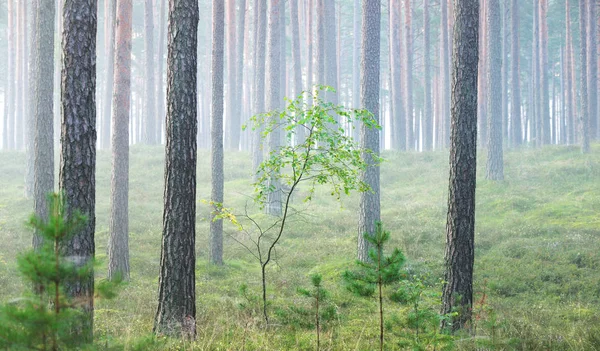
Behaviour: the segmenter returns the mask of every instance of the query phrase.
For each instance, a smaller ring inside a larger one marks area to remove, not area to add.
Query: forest
[[[0,0],[0,350],[600,350],[600,0]]]

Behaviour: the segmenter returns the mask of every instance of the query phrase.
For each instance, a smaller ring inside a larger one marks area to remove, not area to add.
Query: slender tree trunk
[[[24,123],[26,112],[24,96],[25,96],[25,89],[24,85],[26,80],[25,73],[26,70],[25,65],[26,60],[25,58],[26,32],[25,19],[27,15],[26,12],[26,1],[19,1],[17,4],[17,41],[16,64],[16,109],[14,129],[15,136],[15,150],[22,150],[24,145]]]
[[[406,111],[405,115],[406,127],[406,150],[411,151],[415,149],[414,121],[413,100],[413,49],[412,38],[413,34],[412,29],[412,19],[411,0],[404,0],[405,20],[405,55],[406,59],[405,64],[405,103]]]
[[[211,200],[214,204],[215,213],[211,214],[210,229],[210,263],[218,265],[223,265],[223,223],[222,219],[215,219],[215,215],[218,208],[224,202],[224,165],[223,142],[224,92],[224,73],[225,9],[222,2],[214,2],[213,9],[212,72],[211,137]]]
[[[488,22],[489,28],[488,53],[488,87],[487,104],[488,128],[487,169],[486,178],[492,180],[504,180],[503,159],[502,124],[503,120],[502,115],[502,52],[501,27],[501,9],[499,0],[488,0]]]
[[[375,120],[379,123],[380,59],[381,5],[381,0],[363,0],[362,7],[362,37],[361,74],[361,107],[372,113]],[[361,193],[359,205],[358,238],[357,258],[365,263],[368,259],[369,244],[365,239],[364,235],[374,235],[376,222],[380,220],[380,168],[374,165],[373,155],[364,152],[362,156],[364,158],[368,166],[361,176],[362,180],[373,190]],[[373,128],[369,128],[363,123],[361,127],[360,143],[362,148],[371,150],[374,156],[379,156],[379,131]]]
[[[598,0],[588,0],[588,21],[589,25],[588,36],[588,45],[587,66],[589,71],[588,78],[588,103],[589,109],[588,116],[589,122],[590,140],[594,140],[598,139],[598,135],[596,133],[598,128],[597,124],[598,100],[598,47],[597,26]]]
[[[106,149],[110,148],[110,142],[111,138],[110,129],[111,121],[114,78],[115,35],[116,21],[116,6],[117,0],[105,0],[105,26],[104,30],[105,36],[105,54],[106,60],[104,93],[103,102],[104,104],[103,109],[101,143],[102,148]]]
[[[156,0],[160,2],[160,12],[159,21],[160,25],[158,41],[158,47],[156,79],[156,107],[155,111],[156,115],[156,141],[160,144],[162,140],[163,131],[165,127],[164,123],[165,119],[165,99],[164,88],[165,84],[164,77],[164,64],[165,32],[167,27],[166,22],[166,0]]]
[[[502,83],[501,91],[502,95],[502,137],[506,144],[509,144],[509,113],[508,109],[509,93],[508,83],[509,63],[508,57],[509,47],[509,38],[508,29],[509,25],[508,21],[509,15],[509,2],[513,0],[504,0],[501,8],[502,14],[501,16],[502,20]]]
[[[15,31],[15,0],[7,0],[8,32],[8,46],[7,50],[8,52],[7,67],[8,79],[6,101],[7,105],[7,114],[5,118],[6,123],[4,129],[4,135],[3,139],[6,144],[6,149],[14,149],[14,123],[16,111],[15,102],[16,96],[15,91],[16,86],[15,82],[16,78],[16,66],[15,62],[16,58]]]
[[[588,26],[587,28],[588,16],[588,9],[587,2],[590,0],[579,0],[580,32],[580,85],[581,89],[580,96],[580,119],[581,141],[581,149],[582,153],[590,153],[590,130],[589,110],[588,79],[587,54],[588,50],[587,45]]]
[[[281,106],[281,88],[280,84],[281,54],[280,12],[284,9],[281,5],[281,0],[269,0],[270,4],[268,20],[267,65],[267,86],[266,103],[268,111],[273,111],[280,110]],[[272,190],[268,193],[267,198],[266,213],[275,216],[280,216],[282,212],[282,200],[281,187],[276,177],[270,177],[269,186]],[[280,131],[276,128],[269,134],[268,147],[269,153],[273,152],[279,148],[281,141]],[[276,118],[279,115],[275,114],[272,118]]]
[[[337,46],[336,23],[335,0],[324,0],[325,30],[325,36],[324,40],[325,50],[325,84],[336,89],[336,93],[328,93],[328,100],[335,105],[337,105],[339,100],[339,86],[337,86],[338,78],[338,66],[336,50]]]
[[[520,89],[519,54],[520,56],[519,43],[519,15],[518,0],[511,0],[511,18],[512,24],[511,37],[511,129],[511,141],[513,146],[518,147],[522,144],[521,112]]]
[[[352,59],[353,57],[352,82],[352,107],[358,107],[360,103],[360,60],[361,44],[360,39],[361,17],[361,13],[360,0],[354,0],[353,13],[353,52]],[[355,124],[353,131],[353,136],[356,142],[360,137],[360,127]],[[309,0],[311,4],[313,0]]]
[[[34,116],[33,120],[34,140],[34,213],[41,218],[47,218],[49,213],[47,201],[47,195],[54,191],[54,160],[53,125],[54,121],[53,110],[54,86],[53,82],[54,62],[54,35],[55,1],[41,1],[37,9],[37,16],[33,30],[36,36],[35,45],[35,63],[37,76],[34,81]],[[37,250],[41,249],[42,239],[40,235],[33,235],[33,247]]]
[[[430,42],[430,20],[429,9],[430,5],[429,0],[423,0],[423,64],[424,76],[424,97],[423,122],[422,120],[423,128],[423,151],[431,151],[433,148],[433,117],[432,108],[431,85],[431,73]]]
[[[117,17],[116,26],[115,58],[113,107],[112,136],[112,167],[111,190],[111,208],[109,230],[110,235],[108,249],[109,262],[108,267],[108,279],[130,279],[129,252],[128,200],[129,162],[129,135],[128,131],[131,95],[131,52],[132,30],[132,15],[133,9],[132,0],[118,0],[116,13]],[[150,104],[149,95],[146,95],[146,109]],[[154,131],[147,130],[147,138]],[[146,83],[152,75],[150,70],[150,75],[146,77]],[[153,89],[146,88],[146,94]],[[146,124],[151,119],[147,117]],[[149,15],[146,11],[146,20]],[[148,27],[145,31],[148,35]],[[150,62],[146,61],[147,67]],[[150,46],[146,46],[147,51]]]
[[[95,253],[94,231],[95,227],[95,182],[96,148],[96,111],[95,102],[96,80],[96,58],[97,0],[65,0],[63,9],[62,56],[63,60],[61,92],[62,113],[61,144],[61,157],[59,189],[64,192],[68,206],[67,216],[71,216],[73,211],[79,211],[87,217],[87,222],[80,231],[64,244],[62,251],[65,256],[79,267],[91,264]],[[93,266],[89,266],[89,272],[66,285],[65,290],[69,297],[77,299],[82,307],[85,316],[76,332],[83,343],[91,342],[93,335],[94,279]]]
[[[196,171],[197,151],[196,139],[197,127],[197,30],[199,15],[198,2],[194,0],[169,0],[167,72],[167,102],[165,178],[163,226],[159,281],[158,306],[154,323],[154,333],[194,339],[196,335],[195,276],[195,262]]]
[[[302,73],[300,45],[299,26],[298,4],[298,0],[290,0],[290,6],[292,37],[292,54],[294,77],[294,88],[293,97],[297,98],[302,91]],[[305,137],[303,127],[300,127],[295,130],[296,144],[303,144]]]
[[[390,25],[391,33],[390,48],[392,92],[392,97],[393,113],[391,117],[393,129],[391,130],[392,140],[391,146],[393,150],[406,150],[406,123],[404,115],[405,113],[402,103],[402,86],[401,33],[401,0],[391,0],[391,8]]]
[[[317,46],[316,55],[316,75],[315,84],[322,85],[326,84],[325,81],[325,21],[326,21],[325,17],[324,2],[327,0],[316,0],[316,16],[317,20],[316,39]]]
[[[451,56],[448,40],[448,30],[449,32],[447,2],[443,0],[441,2],[441,26],[440,30],[441,44],[441,50],[440,65],[441,71],[440,75],[441,81],[441,92],[440,96],[441,104],[441,110],[440,119],[443,123],[443,144],[440,144],[440,148],[445,147],[449,147],[450,143],[450,118],[451,120],[450,111],[450,73],[449,60],[444,59]]]
[[[256,49],[254,86],[254,114],[265,112],[265,72],[266,52],[267,12],[267,0],[256,0],[258,3],[258,16],[256,21],[257,27],[256,31],[257,35]],[[257,171],[263,159],[262,129],[257,127],[253,134],[253,167],[254,179],[257,180]]]
[[[487,117],[488,113],[487,108],[487,78],[489,67],[488,55],[487,51],[488,47],[488,41],[489,34],[487,22],[488,4],[489,0],[482,0],[480,8],[480,23],[481,23],[479,31],[479,53],[480,57],[478,75],[478,110],[477,114],[478,118],[479,140],[481,147],[486,148],[488,143],[487,138],[488,134],[487,127]]]
[[[457,311],[450,319],[442,321],[442,328],[455,331],[466,327],[471,320],[473,297],[474,238],[477,132],[477,96],[479,0],[456,0],[455,15],[452,86],[452,123],[450,155],[450,177],[446,233],[447,237],[445,259],[446,269],[442,299],[442,315]]]
[[[540,71],[541,97],[540,102],[541,106],[540,111],[540,116],[541,142],[543,146],[551,143],[549,102],[549,82],[548,73],[549,69],[548,64],[548,27],[547,22],[548,4],[548,0],[540,0],[539,12],[540,34],[540,52],[539,56],[540,62]]]
[[[566,28],[566,45],[565,49],[566,57],[566,69],[567,73],[566,84],[566,97],[567,107],[566,111],[567,115],[566,117],[567,125],[567,144],[572,145],[576,143],[575,138],[576,132],[574,106],[574,77],[573,62],[574,58],[573,51],[571,25],[569,0],[565,0],[566,14],[565,18]]]
[[[246,0],[240,0],[238,14],[238,24],[236,38],[236,71],[237,76],[235,80],[236,81],[235,96],[235,104],[237,112],[236,121],[232,126],[230,138],[231,148],[233,150],[239,150],[242,145],[241,132],[243,117],[245,114],[245,109],[243,108],[244,84],[244,53],[246,17]]]
[[[157,122],[155,101],[156,97],[155,74],[154,36],[153,7],[152,0],[145,0],[144,10],[145,44],[145,71],[144,114],[143,123],[144,121],[144,141],[146,144],[153,145],[157,144],[156,136]]]
[[[36,41],[37,37],[35,31],[38,19],[37,18],[39,4],[38,0],[31,0],[30,16],[31,18],[30,42],[31,48],[28,58],[28,73],[29,79],[32,83],[27,85],[27,110],[25,118],[26,144],[26,160],[25,183],[25,196],[31,199],[34,195],[34,125],[35,103],[35,83],[38,78],[37,69],[35,62],[37,55],[36,51],[37,47]]]
[[[235,125],[239,125],[239,118],[237,106],[235,104],[236,99],[235,95],[236,79],[236,19],[235,4],[236,0],[226,0],[226,9],[225,13],[227,26],[226,24],[226,42],[227,58],[226,62],[227,66],[226,103],[225,115],[224,119],[226,123],[227,130],[226,139],[227,149],[234,149],[232,135]],[[239,139],[237,141],[239,144]],[[237,151],[237,146],[235,148]]]

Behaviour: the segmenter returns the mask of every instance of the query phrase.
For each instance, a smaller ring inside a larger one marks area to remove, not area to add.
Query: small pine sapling
[[[370,235],[366,233],[364,235],[365,239],[372,245],[369,254],[369,262],[356,261],[357,269],[353,271],[345,271],[343,277],[347,284],[347,288],[355,295],[365,297],[370,297],[374,296],[377,289],[380,323],[380,350],[383,350],[384,340],[384,310],[383,291],[384,287],[397,282],[401,280],[402,276],[400,270],[405,260],[403,253],[397,247],[390,256],[384,256],[384,247],[390,238],[390,232],[384,230],[381,222],[377,222],[374,235]]]
[[[335,309],[332,305],[326,306],[325,304],[329,296],[329,292],[322,287],[322,276],[319,274],[313,274],[311,277],[312,289],[308,290],[302,288],[298,289],[299,294],[312,299],[314,308],[314,318],[317,342],[317,350],[320,350],[320,342],[321,322],[323,319],[328,320],[335,315]]]
[[[83,315],[80,310],[77,301],[69,299],[64,292],[65,283],[82,276],[87,276],[92,266],[78,267],[61,255],[61,245],[79,230],[86,222],[86,217],[75,211],[70,217],[66,218],[64,197],[59,194],[51,194],[48,198],[49,219],[32,216],[29,222],[41,239],[42,245],[36,250],[30,250],[20,255],[17,260],[18,269],[25,280],[31,284],[33,291],[0,307],[0,348],[15,350],[24,349],[55,350],[81,346],[81,340],[73,337],[72,330],[80,325]],[[109,297],[114,295],[114,289],[109,288],[114,284],[104,282],[97,285],[97,292]]]

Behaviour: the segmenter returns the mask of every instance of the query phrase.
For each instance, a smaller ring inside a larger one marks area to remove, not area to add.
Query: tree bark
[[[67,206],[67,216],[71,217],[74,211],[78,211],[87,217],[87,222],[80,231],[64,244],[63,254],[77,266],[91,265],[95,252],[94,234],[95,228],[95,179],[96,157],[96,108],[95,104],[96,68],[97,0],[65,0],[63,11],[62,54],[63,59],[61,93],[62,126],[61,131],[61,158],[59,188],[65,195]],[[87,274],[65,285],[65,292],[73,299],[77,299],[84,312],[82,323],[76,332],[83,343],[91,342],[93,337],[94,275],[92,265]]]
[[[566,45],[565,49],[567,78],[566,79],[566,100],[567,106],[566,110],[567,134],[567,144],[572,145],[576,144],[575,138],[576,130],[574,106],[574,93],[573,95],[574,87],[574,76],[573,63],[574,59],[573,50],[570,13],[570,9],[569,0],[565,0],[566,13],[565,19],[566,27]]]
[[[598,59],[597,22],[597,13],[598,1],[588,0],[588,21],[589,25],[588,36],[588,47],[587,66],[589,71],[588,78],[588,102],[589,110],[588,115],[589,122],[590,140],[597,140],[599,135],[596,133],[598,128],[597,112],[598,96]]]
[[[539,45],[540,45],[539,58],[540,62],[539,67],[541,89],[540,104],[540,120],[541,144],[546,145],[551,143],[550,121],[549,100],[549,82],[548,73],[549,69],[548,64],[548,27],[547,23],[548,5],[548,0],[540,0],[539,11],[540,34]]]
[[[47,195],[54,191],[54,175],[53,110],[54,86],[53,82],[54,62],[54,35],[55,1],[41,1],[37,9],[37,18],[33,30],[37,37],[35,41],[35,63],[37,76],[34,81],[34,114],[33,118],[34,144],[34,212],[39,218],[47,218],[49,214],[47,200]],[[40,235],[33,235],[33,247],[37,250],[41,249],[42,239]]]
[[[26,148],[25,192],[25,196],[31,199],[34,195],[34,137],[35,91],[35,82],[38,78],[37,69],[35,62],[37,55],[36,51],[37,49],[35,28],[36,28],[38,19],[37,18],[39,4],[39,0],[31,0],[30,16],[31,18],[31,30],[29,31],[30,39],[29,41],[31,49],[28,58],[28,78],[31,83],[27,82],[27,111],[25,116]]]
[[[362,35],[361,74],[361,107],[372,113],[375,120],[379,121],[380,62],[381,1],[380,0],[363,0],[362,7]],[[358,248],[357,253],[358,259],[364,262],[368,261],[369,243],[365,240],[364,235],[374,235],[376,222],[380,221],[380,168],[375,165],[371,154],[363,152],[362,156],[365,160],[368,166],[361,176],[362,180],[371,187],[372,191],[364,192],[360,194],[358,232]],[[362,149],[370,149],[374,155],[379,156],[379,129],[369,128],[363,123],[361,127],[361,134],[360,141]]]
[[[290,0],[290,8],[292,36],[292,54],[294,77],[294,87],[293,98],[298,97],[302,91],[302,73],[299,28],[299,23],[298,0]],[[304,127],[301,127],[295,129],[296,144],[302,144],[305,138]]]
[[[317,20],[316,37],[317,48],[316,53],[316,73],[315,84],[320,85],[326,84],[325,81],[325,20],[325,13],[324,4],[325,0],[316,0],[316,16]]]
[[[452,100],[452,122],[450,156],[450,173],[445,261],[446,269],[443,289],[441,314],[445,315],[451,312],[459,312],[448,320],[442,320],[442,328],[455,331],[466,327],[471,319],[473,296],[474,233],[475,213],[476,161],[477,139],[477,95],[478,53],[479,0],[457,0],[455,6],[455,20],[453,49]]]
[[[236,17],[235,10],[236,9],[235,0],[226,0],[225,17],[226,15],[227,31],[226,45],[227,55],[227,81],[225,118],[227,129],[226,140],[228,149],[234,149],[232,135],[235,125],[239,125],[239,120],[238,109],[235,103],[236,99],[235,95],[236,79],[236,28],[235,21]],[[237,143],[235,148],[237,151]]]
[[[352,91],[352,107],[358,107],[360,103],[360,60],[361,44],[360,39],[361,17],[361,13],[360,0],[354,0],[353,15],[353,48]],[[358,143],[360,136],[360,127],[356,124],[353,130],[353,137]],[[313,0],[309,0],[311,4]]]
[[[430,5],[429,0],[424,0],[423,5],[423,49],[424,91],[424,99],[423,122],[422,120],[423,128],[423,151],[431,151],[433,148],[433,116],[432,107],[431,84],[431,69],[430,46]]]
[[[111,190],[111,204],[109,230],[110,235],[108,249],[109,260],[108,265],[108,278],[112,280],[117,279],[129,280],[130,275],[129,254],[128,208],[129,148],[129,123],[131,92],[131,52],[132,30],[132,13],[133,9],[132,0],[118,0],[117,5],[116,37],[114,83],[112,133],[112,167]],[[151,104],[146,94],[146,109]],[[152,90],[146,87],[145,94]],[[152,130],[147,129],[147,138]],[[146,76],[147,85],[150,77]],[[146,124],[151,119],[147,117]],[[148,68],[148,60],[145,64]]]
[[[212,89],[211,134],[211,201],[215,203],[215,212],[219,205],[223,203],[224,197],[224,156],[223,151],[224,83],[224,59],[225,19],[225,9],[222,2],[214,2],[213,7],[212,72]],[[218,265],[223,265],[223,223],[222,219],[215,219],[213,213],[210,223],[210,263]]]
[[[488,80],[487,78],[488,85],[487,104],[488,130],[487,167],[486,178],[492,180],[504,180],[503,157],[502,124],[503,120],[502,111],[502,51],[501,28],[501,9],[499,0],[488,0],[488,12],[489,40],[487,41],[488,47]]]
[[[337,86],[338,80],[338,66],[336,50],[337,46],[336,23],[335,0],[324,0],[325,30],[325,39],[324,43],[325,47],[325,84],[332,87],[337,91],[334,93],[327,93],[327,100],[337,106],[339,99],[339,87]]]
[[[198,2],[194,0],[169,0],[167,72],[167,103],[165,177],[163,229],[160,266],[158,306],[154,323],[154,333],[194,339],[196,335],[195,320],[196,316],[195,295],[195,227],[196,205],[196,173],[197,151],[196,139],[197,127],[197,31],[199,15]]]
[[[167,26],[165,18],[166,8],[166,0],[158,0],[160,3],[160,12],[159,21],[160,25],[158,41],[158,47],[156,79],[156,111],[155,109],[156,117],[156,140],[159,145],[162,141],[163,130],[165,127],[164,123],[165,115],[165,107],[164,100],[165,102],[164,86],[164,63],[165,33]]]
[[[236,38],[236,73],[235,104],[237,112],[237,118],[232,127],[230,137],[230,148],[233,150],[239,150],[242,145],[241,134],[242,123],[245,109],[243,108],[244,82],[244,54],[246,15],[246,0],[240,0],[238,14],[238,24]]]
[[[405,29],[404,33],[405,37],[405,59],[406,57],[405,66],[405,104],[406,110],[405,114],[406,130],[406,150],[408,151],[415,150],[414,117],[413,104],[413,49],[412,38],[413,34],[412,29],[412,21],[411,0],[404,0],[405,20]]]
[[[254,97],[254,109],[253,114],[257,114],[265,112],[265,72],[266,52],[267,14],[267,0],[256,0],[258,3],[258,16],[256,22],[257,27],[256,31],[257,35],[256,52],[255,58]],[[253,134],[253,148],[252,155],[254,180],[257,180],[257,171],[263,159],[262,129],[257,127]]]
[[[393,150],[406,150],[406,122],[404,116],[405,112],[402,103],[402,82],[401,41],[401,0],[391,0],[391,8],[390,25],[391,33],[390,48],[391,52],[390,59],[391,57],[392,90],[391,88],[392,96],[393,114],[391,117],[393,120],[393,130],[391,131],[392,141],[391,145]]]

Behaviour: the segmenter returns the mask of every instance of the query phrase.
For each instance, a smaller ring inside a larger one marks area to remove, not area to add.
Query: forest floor
[[[590,155],[582,155],[577,147],[547,147],[542,150],[525,149],[507,152],[505,159],[505,181],[493,182],[485,180],[485,152],[479,152],[476,213],[475,312],[475,335],[462,335],[445,342],[428,324],[439,309],[440,281],[443,275],[448,176],[448,156],[446,152],[420,153],[384,153],[381,177],[382,222],[393,235],[388,250],[398,246],[408,258],[405,267],[407,280],[420,280],[426,287],[419,300],[422,320],[417,338],[414,317],[414,304],[407,306],[386,300],[386,349],[445,349],[592,350],[600,347],[600,151],[596,143]],[[303,215],[295,217],[285,233],[276,254],[276,262],[268,270],[269,294],[274,325],[265,331],[256,299],[260,290],[259,266],[251,254],[232,238],[245,240],[232,224],[225,223],[225,267],[215,267],[208,264],[208,223],[209,207],[204,201],[210,196],[210,156],[207,150],[199,150],[197,199],[196,282],[198,340],[194,344],[150,338],[156,308],[161,240],[164,155],[163,148],[134,146],[131,150],[130,195],[130,235],[131,281],[114,300],[96,301],[95,334],[101,349],[291,350],[315,348],[314,329],[306,328],[288,307],[294,305],[310,308],[310,301],[297,293],[298,287],[310,287],[310,273],[320,272],[336,314],[323,330],[320,348],[334,350],[373,350],[378,348],[378,319],[375,299],[354,298],[344,287],[340,274],[353,266],[356,253],[358,194],[352,194],[340,203],[319,188],[310,203],[301,202],[303,188],[294,202]],[[16,256],[31,246],[31,232],[25,224],[32,211],[32,201],[24,198],[24,154],[2,151],[0,161],[0,303],[19,296],[26,288],[17,276]],[[109,210],[110,152],[100,151],[97,159],[96,238],[97,278],[102,279],[106,274]],[[253,191],[250,180],[251,159],[247,153],[226,153],[225,162],[225,205],[237,213],[242,212]],[[242,284],[248,285],[246,298],[239,293]],[[251,206],[251,213],[259,212]]]

